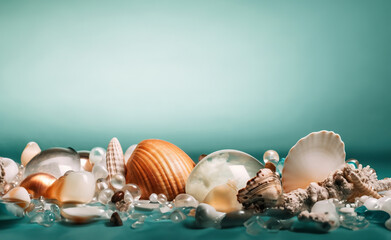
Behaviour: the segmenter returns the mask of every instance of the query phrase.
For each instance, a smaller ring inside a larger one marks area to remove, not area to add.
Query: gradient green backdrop
[[[297,140],[311,132],[326,129],[339,133],[345,142],[348,157],[358,157],[390,159],[386,154],[391,154],[391,98],[389,93],[391,85],[391,1],[345,1],[341,0],[325,1],[126,1],[38,1],[0,0],[0,155],[18,159],[27,141],[36,141],[44,149],[56,146],[71,146],[79,150],[99,146],[106,147],[112,136],[118,137],[124,148],[147,138],[159,138],[173,142],[195,158],[200,154],[226,148],[232,148],[249,152],[259,159],[265,150],[272,148],[284,155]]]

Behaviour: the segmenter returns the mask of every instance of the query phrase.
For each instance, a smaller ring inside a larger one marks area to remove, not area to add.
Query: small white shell
[[[300,188],[305,189],[312,182],[319,182],[324,180],[332,172],[336,170],[344,164],[346,155],[344,145],[339,135],[331,131],[322,131],[318,132],[314,132],[301,139],[291,148],[285,161],[282,173],[282,185],[285,193]]]
[[[117,138],[113,137],[115,138],[112,138],[108,146],[106,154],[106,159],[107,169],[109,174],[108,178],[111,179],[114,175],[119,174],[125,176],[125,164],[122,147],[121,146]]]
[[[26,146],[21,155],[21,162],[23,166],[26,166],[31,159],[35,156],[41,152],[41,150],[39,146],[36,142],[29,142]]]
[[[25,188],[21,187],[15,187],[7,192],[2,198],[4,200],[17,203],[20,207],[25,208],[28,206],[31,200],[29,194]]]
[[[98,207],[92,206],[77,206],[73,207],[61,208],[61,215],[65,218],[73,222],[78,223],[85,223],[97,218],[101,217],[105,213],[104,209]]]
[[[19,171],[18,165],[12,159],[6,158],[1,158],[0,156],[0,162],[4,163],[3,164],[4,172],[5,170],[4,180],[9,183],[15,178]]]

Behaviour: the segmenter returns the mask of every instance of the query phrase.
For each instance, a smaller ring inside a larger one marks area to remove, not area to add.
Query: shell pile
[[[125,164],[122,147],[121,147],[120,143],[116,137],[112,138],[108,146],[106,154],[106,160],[107,168],[109,175],[108,174],[109,181],[114,175],[119,174],[125,176]]]
[[[241,202],[245,208],[262,208],[272,207],[276,205],[281,196],[282,192],[281,182],[279,176],[274,172],[267,168],[264,168],[259,171],[256,176],[247,182],[247,186],[239,191],[237,197],[239,202]]]
[[[172,200],[179,194],[185,192],[185,184],[187,179],[195,164],[188,155],[175,145],[162,140],[152,139],[140,142],[132,154],[127,164],[126,182],[136,184],[141,188],[142,194],[141,198],[146,199],[152,193],[162,193],[167,196],[168,200]]]
[[[331,131],[321,131],[312,133],[301,139],[290,150],[285,160],[284,167],[282,171],[282,184],[284,192],[288,192],[300,188],[306,189],[311,182],[320,182],[327,178],[329,174],[341,167],[345,162],[345,153],[344,144],[339,135]]]

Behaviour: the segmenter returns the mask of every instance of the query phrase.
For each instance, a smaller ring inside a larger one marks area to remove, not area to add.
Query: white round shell
[[[344,164],[345,160],[345,148],[340,136],[332,131],[321,131],[317,132],[314,132],[299,140],[291,149],[286,158],[282,172],[282,184],[284,192],[288,192],[300,188],[306,189],[311,182],[317,182],[322,181],[327,178],[330,173],[336,170]]]

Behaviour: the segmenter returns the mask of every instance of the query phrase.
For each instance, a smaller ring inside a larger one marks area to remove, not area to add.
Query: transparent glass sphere
[[[104,159],[106,158],[106,150],[100,147],[94,147],[90,152],[89,159],[91,163],[96,164],[100,162]]]

